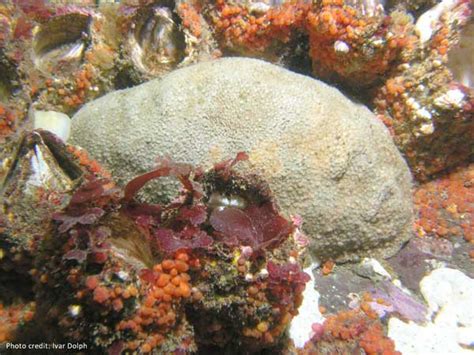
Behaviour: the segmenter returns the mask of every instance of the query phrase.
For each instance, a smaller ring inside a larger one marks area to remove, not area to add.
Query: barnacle
[[[82,63],[84,53],[88,45],[89,27],[91,18],[88,15],[79,13],[73,13],[54,17],[47,22],[38,25],[34,30],[35,35],[33,41],[34,63],[37,68],[47,74],[53,72],[59,75],[63,75],[68,72],[77,68]]]
[[[11,221],[7,225],[12,235],[19,235],[23,238],[16,239],[17,243],[28,246],[35,233],[41,234],[44,230],[46,220],[51,212],[63,208],[67,202],[70,192],[82,178],[82,170],[67,151],[65,145],[57,138],[49,132],[39,130],[27,134],[22,137],[15,154],[12,156],[10,166],[2,182],[0,193],[2,197],[2,204],[5,214],[12,216]]]
[[[132,21],[126,44],[126,49],[135,67],[142,73],[152,77],[168,71],[182,61],[184,56],[185,40],[183,32],[179,29],[176,18],[168,7],[153,6],[137,12]]]
[[[2,296],[0,302],[17,300],[18,297],[25,299],[33,299],[32,287],[33,261],[35,254],[36,238],[44,235],[51,225],[51,214],[62,209],[67,205],[73,190],[82,179],[82,169],[74,157],[68,153],[63,142],[49,132],[38,130],[21,136],[17,147],[12,152],[10,157],[4,159],[0,194],[2,201],[0,216],[0,292]],[[11,286],[14,279],[17,286],[13,290]]]

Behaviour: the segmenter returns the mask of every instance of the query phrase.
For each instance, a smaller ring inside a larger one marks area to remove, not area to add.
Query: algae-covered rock
[[[315,255],[324,258],[348,259],[369,254],[387,256],[397,251],[401,244],[409,238],[412,224],[411,179],[407,166],[394,145],[384,125],[366,108],[347,99],[337,90],[321,82],[258,60],[238,58],[228,58],[196,65],[175,71],[160,80],[154,80],[133,88],[112,93],[86,105],[73,118],[71,142],[85,148],[114,174],[121,183],[153,167],[156,156],[169,156],[178,161],[207,166],[242,151],[251,153],[246,167],[262,175],[269,183],[283,211],[288,214],[300,214],[304,219],[304,229],[312,239],[312,250]],[[160,198],[172,196],[171,182],[161,182],[160,188],[148,189],[148,198]]]

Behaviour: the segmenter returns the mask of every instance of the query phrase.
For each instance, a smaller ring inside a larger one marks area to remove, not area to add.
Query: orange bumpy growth
[[[190,275],[186,273],[189,269],[188,261],[189,257],[186,253],[182,252],[176,255],[174,259],[167,259],[158,264],[153,267],[153,277],[150,283],[147,282],[140,290],[134,287],[130,287],[124,290],[119,290],[119,295],[122,299],[120,303],[115,304],[113,307],[121,309],[123,302],[131,297],[135,297],[142,294],[142,300],[140,308],[136,311],[134,315],[125,320],[122,320],[117,326],[117,330],[121,331],[127,329],[138,335],[135,339],[144,339],[140,346],[140,350],[145,353],[150,351],[162,343],[170,329],[175,326],[177,317],[176,308],[181,299],[191,297]],[[137,341],[131,341],[126,345],[129,349],[133,350],[137,348]],[[117,294],[117,290],[112,290],[113,294]],[[144,281],[148,281],[147,277]]]
[[[473,224],[474,208],[474,163],[466,167],[460,167],[449,173],[434,180],[421,185],[414,193],[414,200],[418,215],[415,225],[416,232],[420,236],[428,235],[440,237],[463,236],[466,241],[474,244],[474,228]]]
[[[372,320],[358,310],[351,310],[347,311],[343,311],[335,315],[329,316],[324,323],[322,328],[323,334],[319,334],[318,339],[314,339],[306,344],[304,350],[299,353],[305,354],[317,354],[322,349],[317,346],[324,342],[338,344],[338,340],[352,345],[346,348],[342,345],[337,345],[342,352],[357,349],[358,347],[362,349],[369,355],[401,355],[395,349],[393,341],[384,335],[384,331],[381,323],[377,320]]]
[[[111,178],[111,174],[102,167],[96,160],[92,159],[86,151],[78,147],[72,146],[67,146],[67,150],[77,158],[80,165],[82,166],[90,172],[96,175],[107,178]]]
[[[13,340],[13,334],[20,322],[29,322],[33,318],[35,309],[35,303],[33,302],[29,304],[22,304],[11,306],[5,306],[0,302],[0,344],[6,342]]]
[[[299,2],[290,2],[276,8],[272,8],[261,14],[250,12],[248,8],[244,6],[238,5],[233,6],[227,5],[225,1],[217,1],[217,13],[212,19],[216,29],[224,38],[226,43],[239,46],[256,51],[265,51],[275,41],[277,41],[285,43],[289,41],[294,30],[303,28],[304,21],[306,14],[309,9],[309,5]]]
[[[310,36],[310,55],[313,60],[313,69],[319,77],[330,79],[335,75],[340,79],[358,86],[371,84],[390,68],[391,64],[398,58],[402,50],[412,46],[415,40],[414,36],[408,35],[408,31],[402,26],[400,31],[392,31],[396,35],[388,36],[389,27],[399,26],[389,18],[379,15],[367,16],[355,8],[347,5],[342,1],[323,1],[323,8],[308,13],[306,26]],[[367,44],[371,47],[369,51]]]
[[[182,22],[184,27],[188,28],[195,37],[200,37],[202,32],[201,19],[199,14],[199,10],[194,6],[187,3],[181,3],[178,8],[178,12],[182,18]]]
[[[15,125],[16,116],[15,112],[0,103],[0,138],[5,137],[7,137],[13,133]]]

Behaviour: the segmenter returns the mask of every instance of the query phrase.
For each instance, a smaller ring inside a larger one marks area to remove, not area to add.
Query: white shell
[[[317,267],[317,265],[313,263],[312,265],[304,269],[303,271],[310,275],[310,279],[306,284],[305,289],[303,292],[303,300],[298,310],[298,314],[292,321],[290,325],[289,334],[294,343],[297,348],[302,348],[307,341],[311,339],[311,325],[315,323],[323,323],[325,319],[319,311],[319,299],[320,295],[318,291],[314,288],[315,284],[315,280],[312,269]]]
[[[65,114],[60,112],[52,111],[34,111],[33,115],[34,119],[34,129],[42,129],[47,130],[53,133],[66,142],[69,137],[70,133],[71,119]]]
[[[334,50],[339,53],[344,53],[344,54],[349,52],[350,48],[348,44],[342,41],[339,40],[334,43]]]
[[[435,29],[442,14],[454,8],[457,4],[459,0],[444,0],[421,15],[417,21],[415,25],[415,29],[420,39],[421,43],[427,42],[431,37]]]

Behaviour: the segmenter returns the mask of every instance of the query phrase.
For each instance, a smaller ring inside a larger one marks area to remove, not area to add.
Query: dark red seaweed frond
[[[85,225],[89,225],[94,223],[100,219],[104,215],[104,211],[100,208],[91,208],[82,210],[78,216],[74,216],[67,213],[57,212],[52,215],[53,220],[63,222],[59,227],[59,232],[63,233],[69,230],[77,224]]]
[[[242,210],[237,208],[231,207],[218,208],[214,209],[210,217],[209,221],[214,230],[225,237],[223,240],[225,244],[234,244],[237,239],[239,245],[251,246],[254,250],[275,248],[283,242],[294,229],[293,224],[281,216],[270,201],[260,206],[253,204]]]
[[[238,152],[235,158],[226,160],[221,162],[214,165],[214,171],[218,172],[224,179],[228,179],[232,173],[232,169],[238,162],[248,160],[249,158],[248,154],[245,152]]]
[[[213,238],[203,231],[195,227],[185,227],[181,232],[176,232],[171,229],[159,228],[161,229],[156,230],[155,235],[156,240],[162,250],[170,254],[180,250],[192,250],[200,248],[208,248],[213,242]]]
[[[295,294],[300,294],[304,289],[307,282],[311,279],[309,275],[300,269],[300,266],[296,263],[289,262],[285,264],[280,265],[270,261],[267,263],[268,277],[268,287],[272,294],[280,300],[282,304],[287,304]]]
[[[189,177],[193,170],[191,164],[175,163],[167,158],[157,158],[157,165],[156,169],[142,175],[138,176],[132,180],[125,186],[123,202],[128,203],[134,198],[136,194],[145,184],[154,179],[169,176],[174,176],[178,178],[185,188],[186,190],[191,191],[194,187]]]

